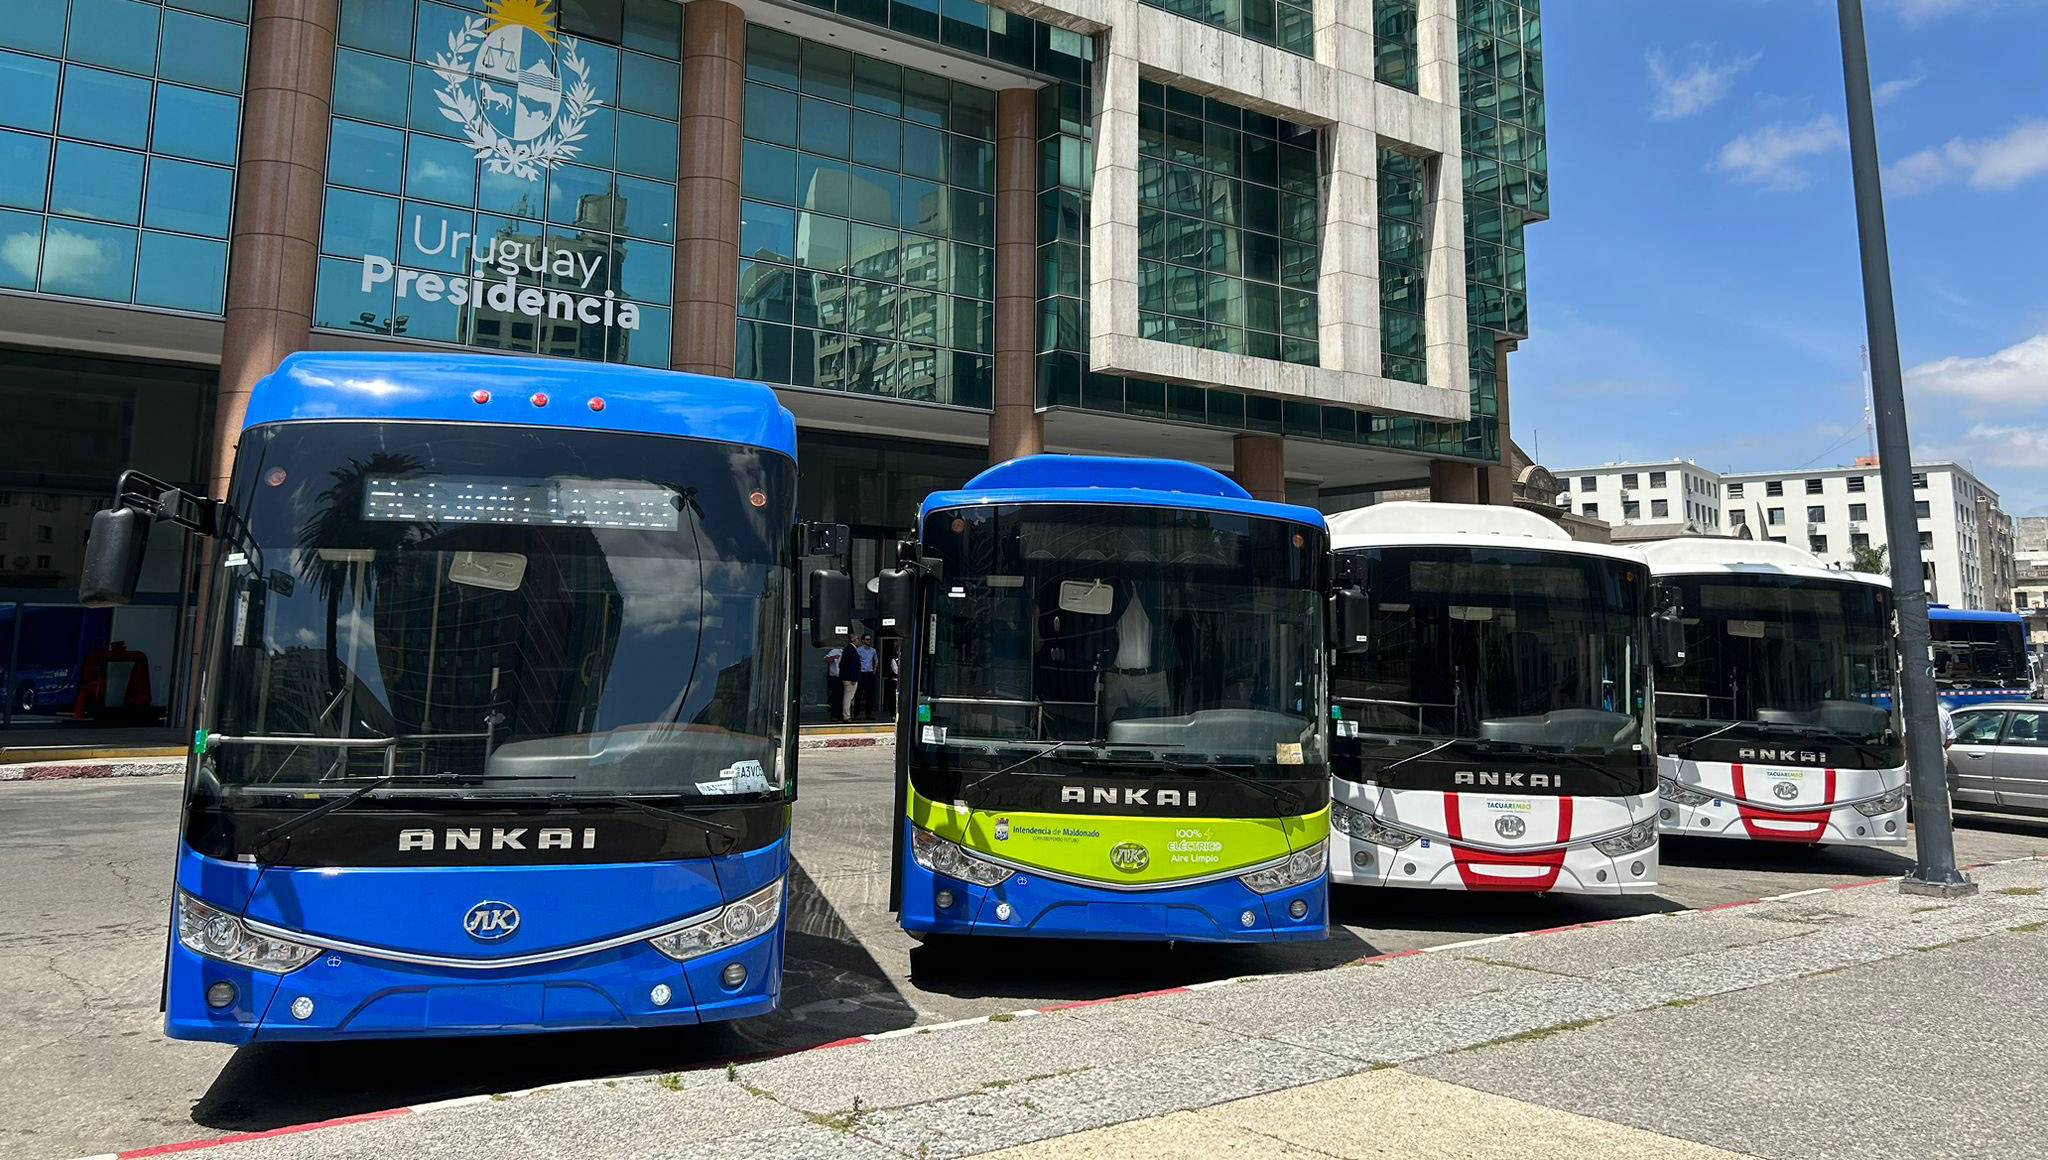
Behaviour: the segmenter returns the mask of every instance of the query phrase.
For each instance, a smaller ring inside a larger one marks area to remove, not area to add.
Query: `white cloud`
[[[1926,77],[1924,73],[1916,71],[1913,75],[1889,80],[1876,85],[1873,91],[1873,102],[1880,106],[1889,104],[1896,100],[1906,92],[1924,81]]]
[[[1993,466],[2037,469],[2048,463],[2048,427],[2033,427],[1985,424],[1980,423],[1972,427],[1963,438],[1973,459]]]
[[[0,263],[16,271],[21,281],[16,283],[32,287],[35,279],[40,241],[40,230],[33,226],[28,229],[9,233],[0,237]],[[39,223],[38,219],[28,218],[30,222]]]
[[[1846,132],[1840,120],[1830,113],[1803,124],[1773,123],[1731,140],[1721,148],[1710,168],[1767,189],[1791,192],[1809,185],[1812,175],[1796,163],[1803,158],[1833,152],[1846,146]]]
[[[2048,172],[2048,119],[2025,119],[2000,138],[1973,141],[1958,137],[1910,155],[1894,164],[1887,175],[1893,187],[1903,193],[1921,192],[1960,180],[1979,190],[2006,190]]]
[[[43,276],[46,286],[56,281],[69,285],[88,280],[121,259],[119,248],[112,240],[90,237],[53,223],[49,228],[43,254]]]
[[[1646,63],[1655,92],[1651,113],[1654,118],[1664,120],[1682,119],[1704,112],[1726,96],[1735,77],[1755,64],[1761,53],[1716,64],[1706,53],[1683,67],[1675,67],[1660,48],[1646,53]]]
[[[1960,397],[1978,402],[2039,406],[2048,402],[2048,334],[2040,334],[1986,356],[1954,356],[1918,364],[1903,373],[1907,390]],[[2048,456],[2035,459],[2036,463],[2048,462]]]
[[[1987,0],[1885,0],[1885,6],[1896,12],[1902,22],[1908,26],[1918,26],[1970,8],[1986,6]]]

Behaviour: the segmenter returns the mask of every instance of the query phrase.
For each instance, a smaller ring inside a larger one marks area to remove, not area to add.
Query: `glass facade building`
[[[1029,450],[1179,455],[1238,472],[1252,490],[1334,508],[1386,489],[1497,470],[1505,443],[1501,355],[1529,331],[1524,227],[1549,214],[1537,0],[1371,0],[1365,29],[1327,0],[1145,0],[1142,37],[1090,23],[1130,12],[1072,0],[1039,0],[1043,21],[970,0],[333,0],[332,70],[263,71],[270,0],[40,0],[10,5],[0,28],[0,407],[37,418],[0,435],[0,722],[45,727],[176,720],[197,558],[160,536],[134,609],[87,614],[74,599],[85,525],[125,465],[189,487],[207,487],[263,351],[378,346],[477,349],[729,373],[774,384],[797,417],[805,459],[799,514],[851,525],[858,581],[882,567],[917,495],[961,483],[990,456]],[[1413,141],[1310,96],[1363,77]],[[1233,37],[1276,85],[1251,93],[1194,46]],[[111,709],[88,676],[111,663],[148,675]],[[325,113],[326,141],[269,103],[282,91]],[[994,445],[1005,408],[1029,424],[1026,443]],[[1446,17],[1457,29],[1455,54],[1417,36]]]

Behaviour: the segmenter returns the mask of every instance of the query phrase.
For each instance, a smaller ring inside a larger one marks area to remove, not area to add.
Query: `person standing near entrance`
[[[861,635],[856,645],[859,667],[858,683],[861,704],[860,715],[863,720],[874,720],[880,716],[878,659],[879,655],[871,636]]]
[[[854,720],[857,695],[861,687],[860,657],[856,639],[849,639],[847,645],[835,651],[836,674],[839,679],[839,696],[835,707],[838,711],[838,719],[843,722]]]
[[[841,656],[848,650],[842,647],[827,650],[824,656],[826,683],[826,705],[829,719],[842,722],[845,718],[843,695],[845,685],[840,676]]]

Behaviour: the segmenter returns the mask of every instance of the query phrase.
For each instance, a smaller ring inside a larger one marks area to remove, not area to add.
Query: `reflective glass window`
[[[13,52],[0,52],[0,125],[46,133],[53,131],[59,66],[55,61]]]
[[[137,222],[140,209],[144,158],[142,154],[66,141],[59,141],[52,173],[49,208],[52,213],[130,224]]]
[[[227,247],[225,242],[150,231],[142,232],[135,277],[135,301],[140,304],[205,313],[220,313],[223,307]]]
[[[150,227],[225,239],[228,235],[234,171],[225,168],[195,164],[165,157],[156,157],[149,160],[147,172],[147,192],[143,224]]]
[[[164,13],[161,37],[161,56],[158,75],[165,79],[228,92],[238,92],[242,89],[246,31],[242,25],[171,10]]]
[[[41,235],[43,220],[40,215],[15,211],[0,210],[0,286],[16,289],[34,290],[40,261]]]
[[[232,164],[235,159],[239,128],[239,100],[233,97],[169,84],[158,84],[151,143],[152,150],[196,160]]]
[[[143,75],[153,75],[156,66],[160,16],[163,11],[158,5],[135,0],[72,0],[69,20],[68,55],[70,59]]]
[[[39,287],[46,293],[124,302],[131,300],[137,230],[59,218],[51,218],[46,224]]]
[[[58,127],[61,135],[78,140],[140,149],[146,145],[149,135],[151,84],[147,79],[73,65],[65,70],[63,98]]]
[[[0,130],[0,205],[41,211],[45,207],[51,150],[49,138]]]

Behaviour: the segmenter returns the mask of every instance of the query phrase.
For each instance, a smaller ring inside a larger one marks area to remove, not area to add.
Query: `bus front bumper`
[[[1331,837],[1331,878],[1335,884],[1493,892],[1621,895],[1654,893],[1658,888],[1658,849],[1656,844],[1619,856],[1605,856],[1589,844],[1524,855],[1506,856],[1440,839],[1422,838],[1397,849],[1333,831]]]
[[[166,1033],[170,1038],[239,1044],[256,1040],[273,1041],[532,1033],[549,1031],[687,1025],[747,1017],[772,1011],[779,999],[784,927],[777,927],[747,942],[682,962],[673,961],[644,941],[524,968],[459,969],[415,964],[340,951],[323,951],[303,967],[277,975],[199,955],[172,938],[167,984]],[[737,985],[729,985],[723,974],[735,964],[746,973]],[[208,992],[222,982],[233,988],[231,996]]]
[[[900,916],[902,928],[914,933],[1126,940],[1222,942],[1266,942],[1321,939],[1327,935],[1328,876],[1262,895],[1233,877],[1198,884],[1125,891],[1077,884],[1020,871],[994,886],[979,886],[938,874],[906,859]]]
[[[1829,844],[1885,846],[1905,844],[1907,837],[1906,807],[1867,817],[1851,804],[1812,810],[1780,811],[1719,796],[1691,806],[1665,797],[1659,809],[1659,832],[1667,836],[1739,839],[1814,845]]]

